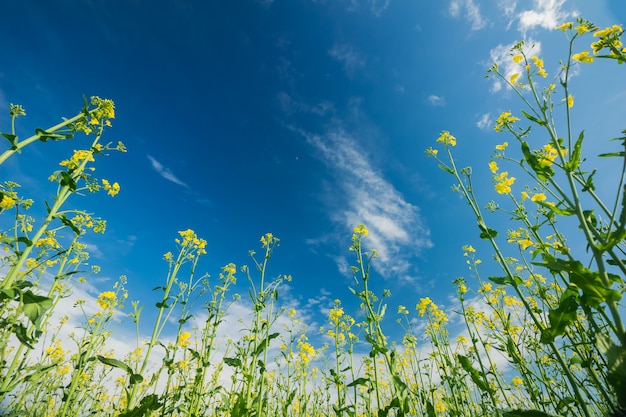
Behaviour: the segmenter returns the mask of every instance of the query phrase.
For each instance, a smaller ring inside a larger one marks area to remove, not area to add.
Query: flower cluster
[[[506,111],[501,113],[499,117],[496,120],[494,128],[495,132],[500,132],[506,129],[510,130],[512,124],[516,121],[520,120],[520,119],[512,115],[511,111]],[[506,145],[503,146],[506,147]]]
[[[509,177],[509,173],[505,171],[494,176],[495,185],[495,189],[497,193],[502,194],[507,194],[511,192],[511,187],[517,178],[513,177]]]
[[[118,194],[120,190],[120,186],[116,181],[112,184],[110,184],[108,180],[104,179],[101,179],[104,190],[111,196],[114,196]]]
[[[68,168],[69,171],[73,171],[77,169],[84,161],[89,162],[93,162],[94,160],[92,151],[88,150],[74,150],[71,159],[61,161],[59,165]]]
[[[442,131],[442,132],[438,138],[437,138],[436,142],[444,144],[446,146],[452,146],[452,147],[456,146],[456,138],[452,135],[451,135],[449,131]]]

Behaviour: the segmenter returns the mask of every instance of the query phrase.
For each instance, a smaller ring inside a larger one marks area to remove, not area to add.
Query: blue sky
[[[75,114],[81,108],[83,95],[110,98],[116,102],[116,118],[104,141],[123,140],[129,152],[99,159],[97,173],[122,185],[119,196],[90,195],[73,199],[72,203],[108,220],[107,234],[88,237],[93,262],[102,266],[101,277],[92,284],[103,291],[122,273],[128,276],[131,300],[157,296],[148,290],[161,283],[167,270],[161,255],[173,249],[177,231],[191,228],[208,241],[208,253],[200,268],[215,277],[225,263],[248,264],[247,250],[260,248],[259,236],[270,231],[282,240],[270,267],[270,275],[291,274],[293,278],[284,300],[318,325],[337,297],[351,310],[357,305],[347,287],[353,282],[347,267],[353,262],[349,248],[352,227],[364,222],[371,232],[366,244],[380,251],[372,283],[376,291],[391,289],[391,305],[413,306],[424,296],[449,305],[453,279],[463,275],[472,283],[460,248],[467,243],[482,249],[473,217],[463,201],[450,191],[451,178],[438,170],[434,161],[423,154],[443,130],[450,130],[459,140],[457,151],[464,165],[472,164],[484,203],[494,197],[486,162],[495,144],[507,139],[493,132],[493,121],[503,110],[519,110],[520,104],[509,90],[483,77],[494,61],[508,58],[508,47],[521,38],[533,43],[552,75],[567,52],[565,36],[553,26],[581,15],[602,27],[626,21],[626,7],[621,1],[551,0],[455,0],[435,1],[369,0],[104,1],[30,1],[8,0],[2,6],[0,81],[0,130],[9,131],[8,103],[21,103],[29,115],[18,124],[21,136]],[[574,94],[581,117],[573,122],[601,139],[619,136],[626,107],[626,77],[622,67],[604,64],[602,68],[580,67]],[[52,197],[55,188],[45,179],[73,149],[88,146],[86,138],[77,138],[70,142],[37,144],[0,167],[0,178],[22,182],[24,195]],[[609,145],[600,140],[590,145],[591,154]],[[240,291],[245,294],[245,279],[240,279]]]

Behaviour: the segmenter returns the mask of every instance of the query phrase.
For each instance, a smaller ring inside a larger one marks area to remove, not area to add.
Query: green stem
[[[15,153],[20,152],[22,148],[40,139],[42,135],[36,134],[24,140],[16,143],[14,149],[9,149],[3,152],[0,156],[0,164],[4,163],[7,159]],[[86,117],[86,114],[81,112],[75,116],[49,128],[49,129],[44,132],[50,133],[54,132],[75,122],[81,119]],[[87,113],[90,114],[98,109],[94,109],[90,111]],[[12,126],[14,131],[13,124]]]
[[[579,389],[578,382],[571,373],[556,345],[552,342],[548,344],[553,354],[559,363],[570,385],[585,416],[591,417],[586,402]],[[488,230],[476,201],[473,201],[471,196],[460,177],[449,147],[446,147],[452,167],[452,172],[463,194],[477,217],[479,225]],[[529,314],[533,322],[540,331],[545,329],[534,313],[532,308],[517,285],[513,284],[512,286]],[[495,251],[496,257],[507,276],[511,278],[513,283],[515,282],[513,279],[514,275],[508,266],[502,253],[493,237],[489,237],[488,239]]]

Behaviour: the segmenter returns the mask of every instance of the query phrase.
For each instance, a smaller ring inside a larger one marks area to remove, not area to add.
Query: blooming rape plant
[[[115,115],[113,102],[93,96],[89,104],[86,100],[81,113],[46,130],[38,128],[33,136],[21,141],[15,132],[15,122],[17,118],[26,114],[22,106],[10,104],[11,133],[1,133],[11,146],[0,155],[0,164],[34,141],[64,140],[73,138],[78,131],[88,135],[93,133],[94,138],[89,148],[75,151],[71,158],[61,162],[61,169],[53,173],[49,179],[58,184],[52,206],[46,202],[46,215],[36,228],[35,219],[27,214],[34,201],[18,195],[19,185],[11,181],[5,181],[0,187],[0,215],[13,217],[13,226],[0,231],[0,243],[7,254],[2,261],[6,274],[0,282],[0,326],[4,330],[0,336],[0,403],[16,387],[28,379],[38,377],[57,365],[25,365],[34,345],[39,339],[49,319],[54,307],[71,289],[71,280],[78,271],[78,267],[88,256],[83,245],[79,239],[90,229],[96,232],[104,231],[105,223],[82,211],[62,208],[71,195],[85,191],[94,192],[104,189],[114,196],[119,190],[119,184],[101,183],[92,175],[89,163],[94,161],[94,156],[101,155],[110,150],[126,151],[122,143],[115,145],[99,143],[105,127],[109,127]],[[51,276],[52,284],[44,296],[37,289],[44,276]],[[73,238],[65,239],[61,231],[71,231]],[[15,348],[14,337],[20,342]]]
[[[279,244],[279,239],[271,233],[266,233],[260,240],[264,251],[262,261],[258,261],[253,250],[249,253],[259,275],[258,285],[254,280],[249,268],[245,266],[241,269],[246,275],[250,284],[249,295],[253,310],[253,320],[243,337],[235,343],[235,356],[224,358],[224,362],[236,370],[232,376],[233,388],[229,396],[224,396],[224,405],[231,416],[261,415],[268,400],[267,374],[268,354],[271,342],[281,334],[273,330],[273,325],[283,312],[281,309],[275,310],[279,286],[286,281],[291,281],[291,276],[281,275],[270,281],[267,276],[267,270],[268,262],[274,250]],[[309,363],[310,358],[315,352],[309,344],[304,341],[299,346],[301,358],[305,365]]]
[[[502,78],[526,106],[518,117],[508,110],[496,120],[495,131],[509,134],[519,146],[519,154],[514,154],[507,141],[498,145],[488,166],[493,176],[495,192],[507,198],[510,208],[506,209],[493,201],[486,206],[487,211],[507,213],[518,224],[507,231],[506,242],[511,248],[503,247],[498,231],[488,226],[488,220],[475,195],[470,168],[458,169],[452,150],[457,142],[449,139],[450,133],[444,132],[436,142],[444,144],[446,161],[439,158],[437,150],[430,148],[425,152],[439,161],[441,169],[456,177],[455,189],[463,195],[476,217],[481,239],[487,240],[504,275],[480,281],[477,263],[471,263],[481,285],[480,295],[491,312],[488,332],[482,334],[464,304],[463,309],[469,332],[484,352],[489,342],[502,351],[518,374],[507,389],[500,381],[498,389],[504,392],[525,391],[525,395],[506,407],[508,415],[522,415],[527,408],[537,415],[561,414],[590,416],[606,414],[609,410],[626,409],[626,330],[618,307],[623,294],[626,263],[622,257],[626,235],[626,208],[623,164],[613,202],[605,203],[596,192],[594,183],[599,171],[584,172],[583,144],[584,133],[573,132],[570,121],[576,111],[571,80],[573,66],[592,63],[595,58],[613,59],[623,63],[626,51],[619,40],[624,30],[618,25],[601,30],[587,20],[580,19],[558,26],[569,38],[569,52],[556,77],[562,89],[553,84],[544,85],[541,79],[547,77],[542,60],[535,56],[528,56],[520,42],[511,50],[512,60],[520,65],[520,73],[508,78],[495,65],[489,70],[490,76]],[[517,165],[532,183],[523,187],[519,180],[497,163]],[[590,255],[579,254],[567,246],[567,241],[585,241]],[[547,143],[531,144],[531,129],[542,129],[549,139]],[[560,230],[559,217],[570,217],[576,220],[578,230]],[[590,37],[597,39],[590,46],[592,51],[575,52],[580,42]],[[623,150],[599,156],[626,158]],[[520,127],[522,117],[531,123],[529,127]],[[517,251],[516,257],[506,255],[512,251]],[[626,145],[626,137],[616,139]],[[494,404],[494,410],[502,410],[501,406]],[[487,374],[482,370],[478,375],[482,378]],[[461,303],[464,292],[459,289]]]
[[[0,262],[6,274],[0,285],[0,405],[13,415],[154,417],[159,416],[464,416],[487,415],[513,417],[526,416],[605,415],[625,406],[626,355],[624,326],[619,308],[624,287],[626,222],[624,166],[613,202],[605,203],[595,191],[596,172],[583,172],[583,135],[572,132],[569,122],[576,109],[570,77],[574,65],[597,64],[598,59],[625,61],[621,26],[599,29],[581,18],[558,27],[569,37],[569,53],[554,83],[543,84],[550,77],[541,57],[529,55],[520,43],[512,49],[511,59],[520,66],[518,73],[504,77],[494,65],[489,74],[502,78],[527,106],[520,113],[505,111],[496,119],[495,130],[508,137],[498,145],[485,167],[492,175],[495,199],[484,207],[475,196],[471,168],[459,169],[452,150],[461,140],[445,130],[436,141],[441,149],[427,150],[456,181],[455,189],[465,198],[477,220],[479,236],[489,242],[502,275],[484,277],[479,251],[467,243],[461,249],[475,286],[462,277],[455,280],[456,298],[453,311],[423,295],[412,308],[399,306],[397,312],[405,336],[395,343],[383,327],[389,291],[379,297],[371,290],[377,251],[363,248],[369,233],[365,225],[354,227],[350,249],[355,255],[353,294],[361,301],[357,312],[349,312],[339,299],[329,306],[328,322],[320,331],[328,343],[319,347],[294,309],[283,308],[279,295],[290,275],[269,276],[268,263],[280,240],[270,233],[261,236],[262,260],[251,250],[254,268],[239,267],[249,283],[250,316],[241,320],[241,336],[220,346],[220,328],[238,295],[229,296],[239,268],[230,262],[221,268],[218,279],[196,273],[207,244],[190,229],[178,232],[175,251],[164,254],[167,270],[151,325],[141,321],[142,304],[135,300],[127,317],[136,323],[136,342],[124,356],[108,348],[116,315],[127,299],[126,277],[91,301],[77,300],[74,308],[84,314],[82,323],[67,336],[68,317],[52,316],[55,310],[87,276],[83,270],[89,257],[82,239],[86,233],[104,233],[106,222],[64,205],[73,193],[101,190],[114,197],[120,190],[118,183],[92,177],[92,162],[107,150],[124,150],[123,145],[100,145],[100,137],[114,115],[113,102],[95,98],[77,116],[21,142],[15,134],[15,121],[26,114],[21,106],[11,105],[11,133],[2,134],[11,145],[0,157],[0,163],[31,142],[68,139],[78,132],[97,137],[89,148],[76,150],[50,178],[58,189],[42,223],[28,214],[35,201],[22,197],[20,185],[7,180],[0,187],[0,215],[10,219],[11,227],[0,231],[0,242],[6,253]],[[489,226],[497,213],[504,213],[512,222],[505,232]],[[567,242],[586,241],[590,254],[580,254]],[[548,141],[537,143],[531,140],[537,128],[546,130]],[[448,323],[463,322],[464,330],[453,338]],[[575,218],[580,229],[568,229],[562,218]],[[623,150],[600,156],[626,159]],[[588,48],[575,48],[585,39],[594,38]],[[531,127],[520,127],[524,118]]]

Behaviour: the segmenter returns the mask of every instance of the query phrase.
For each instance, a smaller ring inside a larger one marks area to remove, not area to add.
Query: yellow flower
[[[572,55],[572,59],[573,59],[580,62],[586,63],[590,63],[594,61],[594,57],[589,55],[589,51],[586,51],[586,50],[579,53],[575,54]]]
[[[505,111],[496,119],[496,123],[493,129],[497,132],[501,131],[503,127],[507,127],[512,123],[521,119],[511,115],[511,111]]]
[[[511,84],[515,84],[516,80],[519,78],[520,74],[521,73],[515,73],[510,76],[509,80]]]
[[[428,147],[430,148],[426,149],[425,153],[430,156],[436,157],[438,153],[438,150],[431,147]]]
[[[522,191],[521,194],[522,201],[526,200],[528,197],[528,193],[526,191]]]
[[[519,63],[523,60],[523,56],[521,55],[514,55],[512,59],[514,63]]]
[[[178,343],[177,345],[180,347],[184,347],[188,346],[190,342],[189,339],[191,335],[191,333],[189,332],[185,332],[181,334],[180,334],[179,338]]]
[[[274,237],[272,233],[267,233],[263,236],[262,236],[260,240],[262,244],[262,247],[266,248],[273,243],[278,242],[279,239],[275,237]]]
[[[540,157],[540,163],[545,166],[551,166],[559,153],[556,148],[555,148],[550,144],[548,144],[543,147],[541,151],[538,152]],[[561,149],[561,154],[564,155],[567,153],[567,149]]]
[[[494,161],[490,161],[489,164],[489,168],[491,172],[495,174],[498,170],[499,169],[496,162]]]
[[[369,232],[368,231],[365,225],[361,224],[357,225],[353,230],[355,234],[360,235],[367,236]]]
[[[573,107],[574,103],[574,98],[571,94],[567,96],[567,100],[566,98],[568,108],[569,108]]]
[[[593,35],[594,37],[598,37],[602,38],[615,34],[622,32],[622,28],[621,25],[613,25],[612,27],[608,27],[604,29],[596,31]]]
[[[531,198],[531,201],[536,202],[541,201],[545,201],[546,199],[546,198],[545,194],[541,193],[536,193],[538,194],[534,194]]]
[[[507,146],[508,146],[508,142],[503,142],[502,144],[498,145],[496,145],[495,149],[500,151],[504,151]]]
[[[575,28],[579,35],[581,35],[589,31],[590,29],[588,25],[584,23],[583,23],[579,25],[575,27]]]
[[[107,179],[102,179],[102,183],[105,190],[109,195],[114,196],[118,194],[120,190],[120,186],[116,181],[112,186]]]
[[[532,240],[528,239],[521,239],[516,242],[522,247],[522,250],[526,250],[529,247],[535,244],[534,243]]]
[[[511,187],[517,178],[508,176],[508,172],[505,171],[495,176],[494,179],[496,181],[495,188],[496,192],[500,194],[507,194],[511,192]]]
[[[117,298],[115,292],[111,291],[105,291],[107,292],[103,292],[98,296],[97,301],[97,303],[101,309],[106,310],[106,309],[110,309],[116,306],[117,304]]]
[[[299,340],[298,342],[299,354],[301,361],[306,364],[310,361],[311,357],[315,355],[315,350],[312,345],[307,342],[302,341],[304,340]]]
[[[329,313],[329,321],[335,325],[338,325],[340,318],[344,315],[344,311],[343,308],[335,307],[337,308],[332,308]]]
[[[477,251],[472,247],[474,246],[468,245],[464,245],[462,248],[463,251],[471,253],[475,253]]]
[[[236,272],[236,266],[234,263],[230,263],[222,267],[222,273],[228,275],[234,275]]]
[[[573,22],[567,22],[555,27],[556,30],[562,30],[564,33],[567,29],[571,29],[573,26]]]
[[[514,376],[516,377],[513,377],[512,381],[511,381],[515,386],[519,386],[523,384],[523,380],[518,376]]]
[[[447,146],[456,146],[456,138],[452,135],[451,135],[449,131],[442,131],[441,135],[439,137],[435,142],[442,143]]]
[[[424,316],[425,312],[429,305],[433,304],[432,300],[428,297],[420,298],[420,302],[416,305],[416,310],[417,310],[420,317]]]
[[[5,194],[1,194],[2,199],[0,201],[0,208],[4,210],[10,209],[15,205],[16,201],[16,200],[12,198]]]
[[[89,150],[73,150],[73,156],[69,160],[65,160],[61,161],[59,165],[68,168],[69,170],[73,170],[77,169],[80,164],[84,161],[93,162],[94,160],[92,152]]]

